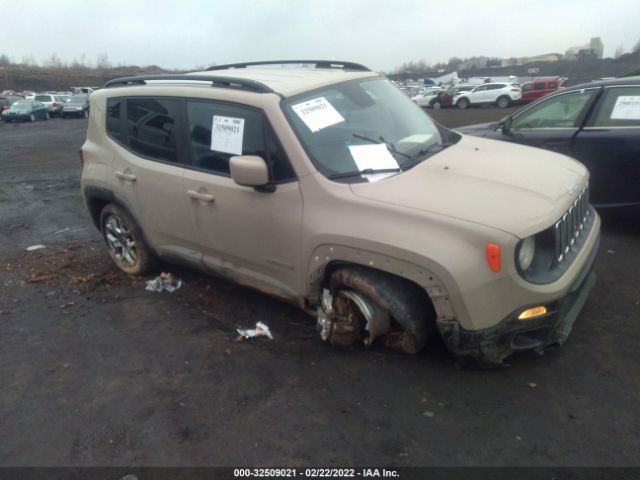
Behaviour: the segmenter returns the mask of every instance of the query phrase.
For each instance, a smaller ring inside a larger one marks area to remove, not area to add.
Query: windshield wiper
[[[379,144],[382,143],[386,145],[389,151],[393,154],[398,154],[410,159],[411,157],[410,155],[403,152],[398,151],[394,144],[390,142],[386,142],[382,136],[379,137],[379,141],[366,136],[357,133],[353,133],[352,136],[375,144]]]
[[[329,175],[327,178],[332,179],[336,179],[345,178],[353,176],[360,176],[369,174],[386,173],[391,173],[403,171],[399,167],[395,168],[375,169],[369,168],[359,171],[354,171]]]
[[[407,161],[402,164],[402,169],[405,170],[409,169],[413,167],[430,156],[443,150],[454,144],[451,142],[446,142],[442,143],[435,143],[421,149],[409,157]]]

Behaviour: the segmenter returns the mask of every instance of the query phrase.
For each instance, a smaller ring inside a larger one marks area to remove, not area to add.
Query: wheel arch
[[[315,249],[308,270],[306,282],[306,304],[311,307],[319,304],[323,288],[327,286],[333,272],[344,267],[364,267],[372,271],[376,271],[382,274],[397,277],[416,285],[423,290],[435,312],[437,320],[451,321],[455,319],[455,314],[449,293],[443,281],[432,271],[424,267],[407,261],[381,254],[351,247],[332,245],[323,245]]]
[[[141,224],[130,205],[126,200],[117,195],[109,189],[103,187],[93,186],[86,186],[83,191],[85,203],[90,214],[92,220],[96,228],[101,231],[100,219],[101,213],[105,206],[109,204],[114,204],[127,212],[140,227]]]

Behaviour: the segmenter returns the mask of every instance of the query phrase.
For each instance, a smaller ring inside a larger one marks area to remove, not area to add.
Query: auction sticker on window
[[[291,106],[294,111],[313,133],[327,127],[344,121],[344,119],[336,109],[323,97],[319,97],[305,102]]]
[[[640,120],[640,96],[619,96],[611,114],[611,119],[630,120]]]
[[[211,138],[211,150],[238,155],[242,155],[244,124],[245,120],[242,118],[237,118],[221,116],[214,116],[213,119]]]

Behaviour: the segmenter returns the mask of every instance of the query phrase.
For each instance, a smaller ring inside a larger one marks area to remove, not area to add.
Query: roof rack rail
[[[117,78],[106,82],[103,88],[132,85],[146,85],[148,81],[174,81],[180,83],[193,81],[210,83],[212,87],[216,87],[251,91],[261,93],[275,93],[272,89],[260,82],[254,80],[231,77],[220,77],[204,75],[168,74],[160,75],[137,76]]]
[[[371,71],[369,68],[363,65],[351,62],[336,61],[328,60],[274,60],[272,61],[262,61],[238,63],[222,65],[218,65],[207,68],[208,71],[243,68],[251,66],[272,65],[308,64],[314,64],[316,69],[337,69],[361,71]]]

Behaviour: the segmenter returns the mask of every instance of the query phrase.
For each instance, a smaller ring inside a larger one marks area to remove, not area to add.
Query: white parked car
[[[522,95],[521,89],[518,85],[509,83],[486,83],[480,85],[469,91],[459,93],[453,97],[452,104],[462,109],[466,108],[473,105],[491,104],[495,104],[500,108],[506,108],[514,102],[521,99]]]
[[[423,107],[429,107],[431,102],[440,92],[445,91],[440,87],[429,87],[424,89],[419,93],[411,98],[418,106]]]

